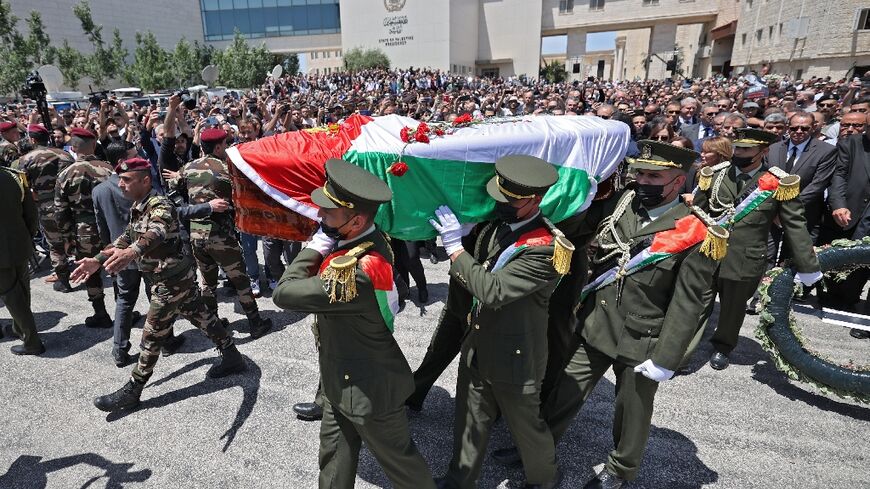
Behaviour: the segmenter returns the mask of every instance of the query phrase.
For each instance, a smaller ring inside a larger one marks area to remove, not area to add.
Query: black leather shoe
[[[219,362],[211,367],[207,373],[208,377],[213,378],[220,378],[244,371],[247,367],[244,359],[234,344],[218,349],[221,356]]]
[[[52,286],[54,290],[59,292],[68,293],[73,290],[68,280],[66,279],[62,279],[58,278],[53,284]]]
[[[132,409],[139,405],[141,394],[144,385],[134,381],[130,380],[119,390],[110,394],[96,398],[94,402],[95,407],[106,412],[112,412],[124,409]]]
[[[165,340],[161,348],[161,356],[166,357],[173,355],[178,351],[185,341],[185,336],[171,336]]]
[[[866,339],[870,338],[870,332],[863,330],[854,328],[850,330],[850,336],[857,339]]]
[[[602,470],[597,476],[586,483],[583,487],[583,489],[620,489],[624,483],[623,479],[611,474],[606,470]]]
[[[39,355],[45,352],[45,348],[41,341],[38,347],[27,347],[24,345],[16,345],[10,348],[12,353],[18,355]]]
[[[293,406],[293,410],[297,415],[298,418],[304,421],[317,421],[321,420],[323,416],[323,412],[321,407],[315,403],[311,402],[304,403],[298,403]]]
[[[728,356],[722,353],[716,352],[710,359],[710,365],[713,369],[718,370],[723,370],[728,367],[730,362]]]
[[[521,464],[521,458],[517,447],[511,445],[511,447],[494,450],[491,457],[498,464],[504,466],[515,466]]]
[[[103,312],[102,313],[98,313],[88,317],[85,320],[85,326],[89,328],[98,328],[107,329],[113,327],[113,322],[110,316],[107,313]]]
[[[252,339],[257,339],[263,336],[269,332],[272,328],[273,324],[271,319],[265,319],[260,317],[255,321],[249,321],[250,327],[250,335]]]
[[[116,367],[120,368],[124,367],[133,363],[133,358],[127,351],[123,350],[117,350],[113,352],[113,357]]]

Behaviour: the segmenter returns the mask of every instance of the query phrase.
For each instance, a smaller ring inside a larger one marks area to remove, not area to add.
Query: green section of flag
[[[397,161],[397,154],[349,151],[342,158],[368,170],[386,181],[393,191],[393,202],[382,205],[376,219],[378,226],[391,236],[404,240],[422,240],[434,238],[437,234],[428,221],[440,205],[448,205],[463,223],[484,221],[490,218],[495,204],[485,190],[486,183],[494,176],[494,164],[486,163],[431,159],[404,155],[400,160],[408,165],[408,170],[401,178],[387,173],[387,169]],[[557,167],[560,177],[556,185],[547,193],[542,204],[542,212],[553,221],[558,222],[577,213],[584,203],[589,191],[589,179],[586,171],[564,167]]]

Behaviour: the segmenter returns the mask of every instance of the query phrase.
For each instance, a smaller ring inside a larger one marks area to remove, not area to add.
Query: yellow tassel
[[[724,258],[727,253],[727,241],[729,237],[729,232],[720,225],[708,227],[706,235],[699,251],[710,258],[718,261]]]
[[[797,175],[789,175],[780,179],[778,187],[773,196],[777,201],[787,201],[796,198],[800,192],[800,177]]]
[[[575,250],[574,246],[568,239],[563,236],[556,236],[554,240],[554,252],[551,260],[556,271],[563,276],[569,273],[571,265],[572,255]]]
[[[323,283],[324,289],[328,295],[331,303],[339,302],[344,303],[352,301],[357,295],[356,282],[356,270],[357,258],[344,255],[332,259],[328,267],[322,272],[320,277]]]
[[[698,186],[700,190],[707,191],[710,187],[712,183],[712,178],[715,172],[709,167],[703,167],[699,173],[699,177]]]

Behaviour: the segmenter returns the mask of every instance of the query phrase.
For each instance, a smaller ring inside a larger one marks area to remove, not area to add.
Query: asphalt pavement
[[[47,352],[39,357],[16,357],[8,349],[14,342],[7,337],[0,340],[0,411],[4,419],[0,433],[0,489],[83,488],[308,488],[317,486],[319,423],[296,420],[291,405],[313,399],[319,372],[309,316],[279,310],[271,301],[265,282],[259,308],[277,327],[265,337],[250,342],[247,323],[230,289],[220,289],[220,315],[229,319],[249,367],[245,374],[211,381],[204,374],[217,355],[207,338],[186,321],[176,322],[176,333],[187,338],[179,354],[160,359],[137,411],[107,415],[93,407],[93,397],[117,390],[129,377],[130,367],[116,368],[111,359],[111,331],[84,328],[84,318],[92,313],[83,288],[67,294],[57,293],[39,276],[31,280],[34,314]],[[706,362],[712,350],[706,340],[696,354],[689,374],[664,383],[658,391],[651,435],[642,468],[633,488],[799,488],[869,487],[870,406],[828,397],[806,385],[792,382],[776,369],[753,335],[758,316],[746,319],[731,368],[715,372]],[[606,374],[556,451],[566,475],[563,487],[580,487],[603,463],[612,444],[613,375]],[[423,412],[409,414],[413,438],[435,475],[443,474],[450,459],[456,375],[455,360],[426,399]],[[447,263],[425,264],[431,298],[425,306],[410,301],[396,319],[395,335],[413,369],[421,362],[447,293]],[[796,315],[812,347],[830,357],[870,365],[870,340],[854,340],[843,327],[825,325],[813,314]],[[373,455],[364,448],[360,457],[357,488],[390,486]],[[486,461],[479,487],[490,488],[521,474],[519,469],[506,469]],[[504,424],[498,423],[490,440],[490,450],[511,443]],[[133,353],[138,352],[141,322],[132,330]],[[148,306],[142,292],[137,309],[144,314]],[[107,305],[113,310],[111,286],[107,279]],[[9,324],[8,310],[1,308],[0,323]]]

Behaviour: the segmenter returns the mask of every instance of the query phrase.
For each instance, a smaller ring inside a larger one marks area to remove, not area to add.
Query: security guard
[[[540,391],[546,368],[549,299],[560,279],[569,270],[573,246],[541,215],[539,206],[546,192],[559,179],[556,169],[544,160],[530,156],[510,155],[495,162],[496,174],[487,185],[487,192],[496,202],[497,219],[475,229],[473,248],[468,253],[461,242],[468,226],[463,227],[449,208],[443,206],[436,211],[437,221],[430,221],[441,237],[452,263],[450,270],[452,288],[448,291],[448,305],[464,305],[470,330],[462,344],[454,432],[454,452],[446,475],[438,481],[440,488],[476,488],[491,427],[501,412],[518,446],[525,466],[526,483],[538,487],[557,487],[562,477],[557,466],[553,438],[540,413]]]
[[[195,270],[189,257],[183,254],[176,211],[171,201],[163,195],[158,195],[152,187],[149,161],[139,158],[122,161],[115,169],[120,179],[119,185],[125,196],[134,202],[130,215],[130,222],[125,232],[94,258],[85,258],[76,262],[79,266],[71,275],[73,282],[81,282],[104,266],[110,274],[123,270],[134,261],[151,286],[150,305],[142,335],[138,363],[132,372],[131,379],[118,391],[96,398],[94,402],[98,409],[108,412],[138,407],[142,390],[152,374],[165,340],[172,334],[171,326],[176,316],[180,315],[202,330],[216,346],[221,356],[220,362],[212,366],[207,373],[208,377],[217,378],[240,372],[246,369],[245,361],[235,346],[233,340],[212,310],[204,304],[195,285]]]
[[[3,231],[0,237],[0,296],[3,300],[13,319],[12,334],[22,340],[23,345],[16,345],[11,348],[12,353],[19,355],[38,355],[46,351],[38,335],[30,305],[30,277],[28,265],[33,249],[32,238],[37,234],[37,210],[24,174],[5,167],[0,167],[0,227]]]
[[[57,272],[58,281],[65,282],[70,278],[66,263],[66,257],[74,252],[77,259],[96,256],[103,247],[96,222],[95,212],[91,192],[96,185],[108,179],[112,172],[112,167],[95,156],[96,142],[96,135],[85,129],[75,127],[71,132],[71,144],[78,157],[77,161],[58,174],[56,185],[54,203],[54,219],[61,239],[52,245],[53,251],[58,255],[60,262]],[[94,310],[94,315],[85,319],[86,327],[111,328],[114,323],[105,308],[102,275],[93,273],[85,283],[89,300]]]
[[[743,128],[738,130],[731,161],[701,170],[698,189],[694,197],[694,204],[708,211],[716,220],[723,220],[730,231],[727,254],[717,269],[711,289],[706,292],[704,299],[707,306],[700,320],[702,326],[712,312],[716,295],[719,294],[720,312],[717,326],[712,341],[715,351],[710,360],[711,367],[720,371],[729,365],[729,355],[736,345],[746,312],[746,304],[755,291],[766,269],[767,243],[771,227],[775,225],[781,228],[784,236],[783,246],[788,246],[792,262],[798,272],[795,280],[810,286],[823,277],[807,227],[803,207],[799,199],[800,179],[777,168],[767,168],[764,159],[770,145],[780,139],[775,134],[755,129]],[[700,327],[694,343],[700,340],[704,327]]]
[[[58,175],[75,162],[74,158],[68,153],[61,149],[49,147],[49,133],[43,125],[32,124],[27,127],[28,136],[35,145],[33,149],[13,163],[13,167],[25,172],[36,200],[39,213],[39,220],[43,234],[50,246],[50,257],[53,271],[66,269],[67,265],[65,256],[57,251],[63,249],[63,239],[55,220],[54,209],[54,197]],[[71,288],[67,280],[58,278],[53,285],[54,291],[69,292]]]
[[[629,161],[637,179],[628,189],[590,210],[605,216],[597,231],[598,248],[594,257],[592,280],[584,289],[584,299],[579,308],[574,353],[553,391],[542,407],[542,413],[556,442],[562,437],[602,376],[612,367],[616,380],[614,431],[614,448],[608,455],[604,470],[586,484],[585,488],[620,488],[624,481],[636,478],[648,439],[655,395],[659,384],[673,376],[693,335],[697,316],[703,309],[702,295],[708,289],[717,261],[699,251],[708,239],[720,248],[727,235],[721,228],[710,228],[711,218],[696,208],[692,209],[680,202],[679,195],[688,170],[699,154],[693,151],[654,141],[639,141],[640,157]],[[517,461],[515,449],[497,450],[493,457],[502,464]]]
[[[314,313],[319,336],[319,358],[323,399],[323,413],[320,436],[320,467],[319,488],[353,488],[360,447],[363,440],[381,465],[393,486],[399,489],[434,488],[428,467],[411,439],[403,403],[414,387],[410,368],[392,333],[394,316],[398,310],[398,296],[392,273],[393,258],[386,237],[374,226],[374,218],[380,204],[390,201],[393,194],[384,182],[365,170],[342,160],[330,159],[325,163],[327,184],[312,194],[312,201],[320,207],[321,228],[288,268],[273,293],[274,304],[285,309]]]
[[[265,319],[260,316],[249,278],[245,271],[240,244],[237,237],[231,211],[200,219],[191,219],[190,230],[192,250],[203,279],[202,298],[217,315],[216,291],[218,283],[218,267],[222,268],[237,292],[240,304],[248,319],[252,338],[258,338],[266,334],[272,327],[271,319]],[[186,189],[190,204],[200,204],[218,198],[232,203],[232,185],[226,162],[227,132],[221,129],[210,128],[203,131],[200,137],[202,148],[206,156],[186,164],[169,186],[179,191]]]

